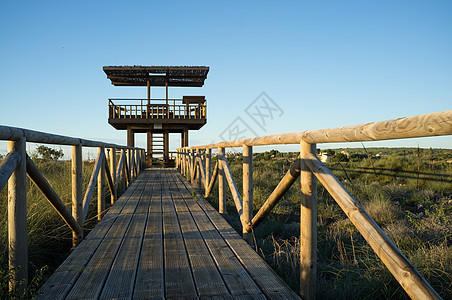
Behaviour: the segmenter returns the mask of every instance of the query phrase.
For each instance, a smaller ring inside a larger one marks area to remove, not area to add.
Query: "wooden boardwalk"
[[[195,199],[187,182],[175,169],[146,169],[134,182],[113,206],[95,228],[56,271],[41,289],[43,299],[236,299],[300,299],[248,245],[209,203],[200,197]]]

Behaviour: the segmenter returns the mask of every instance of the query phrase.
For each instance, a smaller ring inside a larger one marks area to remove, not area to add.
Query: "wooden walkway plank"
[[[93,230],[61,265],[49,279],[40,291],[43,294],[37,299],[64,299],[87,264],[95,251],[101,243],[112,225],[118,216],[125,207],[131,197],[139,185],[138,186],[138,181],[129,187],[129,188],[116,203],[107,213],[99,223]]]
[[[195,220],[200,232],[213,256],[230,292],[234,297],[238,297],[240,295],[262,295],[261,291],[240,263],[235,255],[231,250],[222,237],[200,207],[195,201],[186,187],[180,177],[177,181],[178,188],[181,193]],[[198,195],[198,202],[200,200]]]
[[[262,259],[246,242],[208,202],[187,183],[185,183],[181,176],[178,173],[178,176],[187,188],[197,194],[198,200],[197,202],[228,244],[243,265],[263,292],[271,299],[300,299],[298,295],[287,287],[287,286],[282,280]]]
[[[208,296],[229,295],[228,291],[222,278],[199,231],[191,214],[185,203],[176,183],[177,177],[171,175],[173,172],[168,172],[168,183],[172,193],[172,198],[177,214],[192,270],[198,294],[201,297]]]
[[[168,185],[163,181],[162,197],[163,219],[164,246],[165,270],[165,294],[166,298],[177,297],[191,298],[196,299],[197,295],[183,239],[176,213],[171,197],[171,194]],[[161,177],[165,179],[165,174]]]
[[[152,191],[153,176],[151,176],[145,184],[145,188],[131,222],[113,264],[102,292],[100,299],[130,299],[132,296],[136,273],[145,226],[150,202],[149,199],[151,197]]]
[[[101,221],[44,285],[40,291],[45,294],[39,299],[219,299],[299,299],[214,209],[201,195],[197,194],[196,199],[192,195],[193,190],[190,184],[178,174],[175,169],[146,169],[110,209]]]
[[[138,265],[133,299],[160,299],[164,297],[163,243],[162,228],[162,208],[161,197],[162,193],[161,176],[161,171],[155,171],[156,175],[153,187],[153,191],[150,202],[149,213],[144,234],[144,238],[142,246],[140,260]]]
[[[147,174],[134,182],[138,182],[139,186],[135,192],[131,197],[121,213],[116,219],[104,239],[83,271],[66,299],[97,299],[101,292],[105,281],[108,275],[114,259],[131,220],[134,212],[144,191]]]

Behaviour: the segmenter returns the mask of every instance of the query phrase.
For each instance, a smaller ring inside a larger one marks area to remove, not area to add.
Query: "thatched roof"
[[[185,87],[202,87],[209,71],[209,67],[203,66],[104,66],[103,69],[111,83],[116,86],[147,86],[148,79],[150,86],[165,86],[165,81],[168,80],[168,86]]]

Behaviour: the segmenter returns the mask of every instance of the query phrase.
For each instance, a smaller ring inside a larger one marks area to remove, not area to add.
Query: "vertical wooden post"
[[[184,160],[183,149],[179,149],[179,160],[180,168],[179,170],[182,175],[183,175],[183,171],[184,163],[183,158]]]
[[[136,178],[139,174],[139,151],[137,149],[133,149],[133,156],[134,172],[134,178]]]
[[[143,170],[146,168],[145,159],[146,161],[146,156],[145,156],[146,154],[144,149],[140,150],[142,151],[141,162],[142,168]]]
[[[169,132],[168,130],[164,130],[163,132],[164,152],[164,163],[167,164],[168,164],[169,160]]]
[[[253,217],[253,155],[252,146],[243,145],[243,150],[243,211],[242,225],[243,229],[243,238],[249,243],[247,244],[252,244],[252,233],[244,228],[249,228],[250,223]]]
[[[195,159],[195,163],[196,173],[195,171],[196,176],[195,181],[196,189],[198,189],[201,193],[201,170],[200,170],[202,166],[201,164],[201,160],[202,154],[201,149],[197,149],[196,151],[195,149],[195,156],[194,161]]]
[[[9,254],[9,268],[15,270],[12,275],[12,280],[10,283],[10,290],[15,289],[20,281],[24,280],[24,284],[20,288],[21,295],[23,293],[28,281],[28,258],[27,235],[27,202],[26,197],[27,193],[26,188],[26,139],[23,137],[16,141],[8,141],[8,152],[17,151],[20,155],[21,159],[19,163],[8,181],[8,232]]]
[[[126,186],[126,180],[127,182],[126,175],[126,170],[125,166],[127,157],[126,159],[126,156],[123,160],[123,164],[121,170],[120,169],[121,174],[120,179],[120,190],[122,194],[125,190]],[[121,149],[121,152],[120,156],[122,157],[125,153],[126,150],[125,149]]]
[[[150,81],[151,80],[147,79],[147,95],[148,105],[150,105],[150,99],[151,95],[150,86]]]
[[[220,160],[225,159],[224,154],[225,156],[225,152],[224,148],[218,148],[218,157],[217,155],[218,161],[218,173],[219,193],[219,213],[221,214],[225,214],[227,213],[226,204],[226,191],[225,186],[226,186],[224,170],[221,163],[220,164]]]
[[[188,138],[189,140],[188,133],[188,128],[184,128],[183,135],[184,139],[183,137],[183,147],[188,147],[189,142]]]
[[[113,204],[116,202],[117,196],[117,191],[116,172],[117,165],[116,158],[116,149],[117,148],[113,147],[110,152],[110,170],[114,188],[113,189],[113,194],[111,194],[111,204]]]
[[[207,149],[205,149],[205,178],[205,191],[207,191],[210,182],[211,172],[211,149],[209,148]]]
[[[195,176],[195,161],[194,163],[195,155],[195,150],[189,150],[189,155],[190,163],[189,161],[190,174],[191,184],[194,185]]]
[[[147,131],[147,156],[151,158],[152,158],[153,145],[151,144],[153,143],[152,138],[153,140],[153,135],[152,131]]]
[[[187,149],[184,149],[183,156],[184,154],[184,169],[183,174],[185,178],[187,174],[188,163],[187,158],[188,160],[187,155]]]
[[[134,163],[136,167],[135,168],[135,175],[133,176],[137,177],[138,176],[140,171],[139,162],[139,150],[137,149],[133,149],[134,155]]]
[[[127,128],[127,146],[132,147],[134,147],[134,133],[133,129],[129,128]]]
[[[100,172],[97,179],[98,180],[97,184],[98,192],[98,213],[97,217],[100,221],[102,217],[105,210],[105,159],[105,155],[103,155],[102,158],[103,161],[101,163]],[[102,147],[98,147],[98,152],[100,153],[104,152],[104,148]]]
[[[165,82],[166,96],[166,104],[168,108],[168,73],[165,78]]]
[[[129,179],[126,183],[126,188],[128,188],[132,181],[132,167],[133,167],[131,163],[132,163],[132,158],[131,149],[127,149],[126,155],[128,168],[128,174],[127,174]]]
[[[76,146],[72,146],[72,214],[74,218],[81,227],[83,227],[83,202],[82,179],[82,148],[81,144]],[[83,233],[78,235],[73,231],[73,247],[75,247],[82,241],[83,237]]]
[[[316,154],[316,144],[309,144],[305,142],[301,142],[301,166],[300,179],[302,196],[301,194],[300,233],[300,294],[302,299],[315,299],[316,291],[316,277],[317,267],[316,262],[317,256],[316,252],[317,248],[317,180],[306,164],[305,160],[307,154]]]

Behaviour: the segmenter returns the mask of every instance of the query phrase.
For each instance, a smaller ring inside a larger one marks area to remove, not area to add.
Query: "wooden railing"
[[[206,118],[206,103],[183,103],[181,99],[160,99],[153,99],[149,100],[145,99],[109,99],[109,118],[118,119],[180,119],[184,120],[186,119],[201,120]]]
[[[83,226],[96,185],[98,189],[98,219],[100,219],[105,210],[105,178],[111,194],[112,205],[117,199],[118,189],[125,190],[144,168],[144,160],[145,154],[144,149],[129,147],[89,140],[64,136],[5,126],[0,126],[0,140],[8,141],[8,153],[0,165],[0,192],[8,182],[8,227],[9,249],[9,268],[18,271],[13,274],[13,279],[11,283],[11,289],[22,280],[26,283],[20,286],[21,290],[27,286],[27,263],[28,259],[27,248],[27,187],[27,175],[44,195],[73,232],[73,247],[77,246],[83,239]],[[67,145],[72,146],[72,212],[66,206],[26,152],[26,142],[59,145]],[[98,153],[88,186],[84,195],[82,188],[82,147],[97,147]],[[109,149],[108,162],[104,149]],[[117,151],[119,151],[119,164],[117,157]]]
[[[205,191],[205,197],[209,196],[217,178],[219,183],[219,213],[226,213],[226,182],[229,186],[242,226],[244,239],[251,243],[251,233],[269,213],[295,181],[300,177],[301,189],[301,212],[300,235],[301,250],[300,257],[300,293],[303,299],[315,299],[316,288],[317,210],[317,180],[319,180],[341,208],[410,297],[414,299],[442,299],[399,250],[356,200],[333,174],[316,156],[316,144],[321,143],[356,142],[448,135],[452,135],[452,110],[441,112],[353,126],[273,135],[178,149],[176,164],[184,176],[189,175],[194,186],[201,190],[201,180]],[[257,213],[253,217],[253,145],[300,144],[300,155]],[[226,147],[243,147],[243,196],[240,195],[225,156]],[[211,166],[211,149],[218,149],[218,159],[212,171]]]

